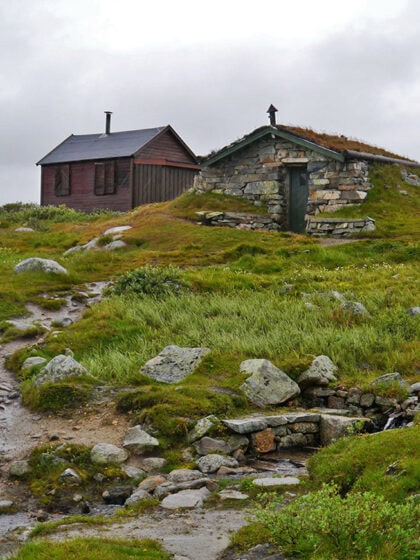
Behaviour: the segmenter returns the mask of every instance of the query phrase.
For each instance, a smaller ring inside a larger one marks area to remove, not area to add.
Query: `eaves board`
[[[345,160],[344,156],[340,153],[324,147],[305,139],[276,128],[265,128],[267,129],[257,131],[255,134],[251,134],[242,140],[239,141],[235,144],[221,150],[212,156],[202,162],[203,167],[210,166],[223,159],[244,148],[267,135],[272,135],[289,141],[295,144],[311,150],[330,158],[342,162],[346,161]]]

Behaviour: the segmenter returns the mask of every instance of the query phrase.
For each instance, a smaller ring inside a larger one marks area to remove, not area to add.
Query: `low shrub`
[[[28,379],[23,382],[21,387],[23,403],[34,410],[45,412],[52,412],[59,413],[68,412],[86,403],[90,398],[92,391],[92,386],[85,384],[72,382],[48,383],[44,383],[39,386],[35,385],[32,379]]]
[[[123,274],[118,279],[106,292],[109,295],[123,295],[131,293],[137,296],[147,296],[161,297],[167,295],[176,294],[182,291],[185,286],[181,279],[181,271],[176,267],[171,266],[165,267],[155,267],[148,265]]]
[[[268,505],[258,508],[255,513],[256,521],[267,528],[270,539],[284,554],[297,554],[299,558],[315,560],[333,559],[338,560],[358,560],[362,559],[379,560],[390,558],[394,560],[413,560],[418,558],[418,551],[417,531],[420,509],[413,499],[404,504],[394,504],[387,501],[382,497],[372,492],[350,494],[343,499],[339,496],[337,487],[324,485],[321,490],[300,497],[286,507],[279,509],[278,499],[274,497]]]

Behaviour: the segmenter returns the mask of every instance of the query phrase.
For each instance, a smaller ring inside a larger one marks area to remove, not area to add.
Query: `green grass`
[[[127,560],[131,559],[148,560],[170,560],[171,556],[162,549],[161,545],[149,539],[135,540],[111,539],[85,538],[78,538],[57,543],[45,541],[36,542],[25,544],[21,550],[12,560]]]
[[[319,451],[309,459],[309,470],[312,483],[318,487],[323,483],[332,483],[336,484],[341,493],[372,491],[383,496],[389,501],[404,502],[409,495],[417,493],[420,485],[420,457],[414,450],[418,449],[420,438],[420,426],[409,428],[392,430],[370,435],[361,435],[343,439]],[[396,468],[394,474],[386,474],[387,467],[396,462]]]

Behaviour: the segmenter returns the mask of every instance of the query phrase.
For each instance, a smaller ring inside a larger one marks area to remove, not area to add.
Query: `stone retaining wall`
[[[335,237],[347,237],[360,232],[374,231],[376,228],[374,219],[369,217],[362,219],[327,218],[310,217],[307,222],[306,230],[308,234],[316,236],[322,236],[331,235]]]
[[[279,230],[279,226],[270,215],[264,214],[251,214],[228,212],[210,212],[202,211],[195,214],[200,217],[202,225],[224,227],[228,227],[246,230],[262,230],[275,231]]]

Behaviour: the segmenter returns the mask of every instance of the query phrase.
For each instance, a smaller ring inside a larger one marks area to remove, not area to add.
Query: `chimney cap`
[[[276,107],[272,104],[271,103],[267,111],[268,115],[269,113],[270,125],[272,126],[276,126],[276,117],[275,113],[278,111]]]
[[[111,131],[111,119],[112,111],[104,111],[104,112],[106,115],[105,131],[105,135],[110,135]]]

